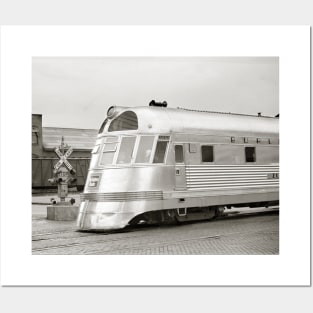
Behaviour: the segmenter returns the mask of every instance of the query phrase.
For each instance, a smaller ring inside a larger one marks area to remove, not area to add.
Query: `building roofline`
[[[46,127],[46,126],[41,128],[46,129],[52,129],[50,130],[54,129],[67,130],[76,130],[89,131],[93,131],[98,132],[98,129],[92,129],[80,128],[76,128],[70,127],[72,128],[60,127],[56,127],[58,126],[52,127],[54,126]]]

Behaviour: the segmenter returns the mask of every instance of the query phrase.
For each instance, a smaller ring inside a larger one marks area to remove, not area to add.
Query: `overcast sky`
[[[167,101],[169,107],[179,107],[226,112],[253,114],[260,112],[264,115],[275,116],[279,111],[279,62],[277,57],[243,58],[181,57],[174,58],[162,57],[144,57],[62,58],[35,57],[33,61],[33,75],[32,79],[33,101],[32,113],[43,114],[43,126],[66,127],[98,129],[105,117],[107,109],[112,105],[121,106],[147,106],[152,99],[159,101]]]

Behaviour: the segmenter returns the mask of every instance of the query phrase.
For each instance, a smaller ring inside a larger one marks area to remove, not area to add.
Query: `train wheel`
[[[224,206],[220,206],[216,208],[215,211],[215,217],[219,217],[224,215],[225,208]]]

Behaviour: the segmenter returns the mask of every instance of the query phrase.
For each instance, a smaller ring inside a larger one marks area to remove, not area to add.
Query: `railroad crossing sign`
[[[67,159],[71,154],[73,151],[73,150],[70,146],[66,152],[65,153],[65,148],[69,147],[68,146],[64,144],[64,137],[62,136],[61,146],[56,148],[55,151],[58,156],[61,159],[55,164],[54,169],[54,174],[56,174],[60,167],[64,164],[72,174],[76,172],[75,171],[71,164],[69,163]]]

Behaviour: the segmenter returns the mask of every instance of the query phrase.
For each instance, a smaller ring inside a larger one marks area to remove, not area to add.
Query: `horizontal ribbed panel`
[[[193,173],[261,173],[268,172],[273,170],[277,170],[274,168],[262,168],[258,169],[252,168],[253,169],[245,168],[241,168],[243,169],[237,168],[211,168],[213,169],[203,168],[204,169],[198,168],[195,169],[191,168],[191,169],[187,166],[186,170]]]
[[[279,165],[211,165],[186,165],[186,181],[187,189],[216,189],[245,188],[254,188],[279,187],[279,179],[270,177],[269,176],[275,173],[279,173]]]
[[[81,201],[87,201],[85,200],[94,201],[105,202],[110,201],[108,202],[121,201],[127,201],[148,200],[162,200],[163,196],[162,191],[142,191],[140,192],[123,192],[101,193],[84,193],[80,195],[81,197]]]
[[[274,188],[278,188],[280,186],[278,185],[249,185],[241,186],[243,185],[237,186],[232,185],[230,186],[222,186],[216,187],[210,186],[212,187],[202,186],[193,186],[192,188],[188,187],[188,190],[228,190],[240,189],[245,191],[249,189],[265,189],[270,187]],[[242,191],[241,192],[242,194]]]

